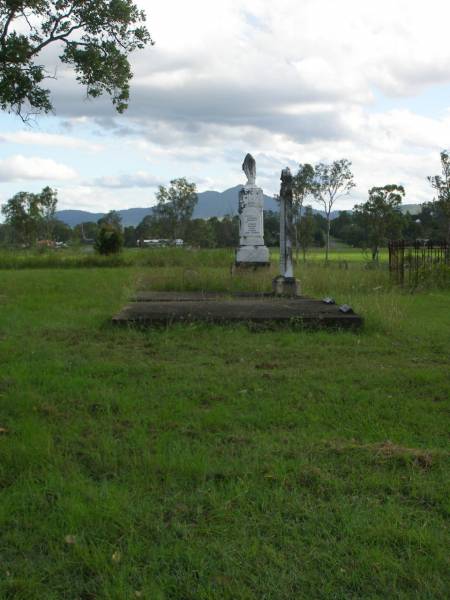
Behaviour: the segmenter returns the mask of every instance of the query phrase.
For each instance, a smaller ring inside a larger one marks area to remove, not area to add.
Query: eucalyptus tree
[[[314,172],[312,165],[307,163],[299,165],[299,168],[293,179],[293,211],[295,235],[296,259],[298,262],[300,228],[304,203],[307,198],[312,195],[313,190]]]
[[[180,238],[185,234],[187,223],[192,217],[198,198],[195,183],[188,182],[185,177],[171,180],[170,187],[160,186],[156,196],[157,204],[153,209],[153,218],[162,225],[173,239]]]
[[[356,222],[360,224],[364,229],[367,237],[367,243],[371,249],[373,261],[377,261],[380,247],[387,242],[388,237],[396,237],[401,233],[403,222],[403,217],[400,211],[400,206],[405,195],[404,186],[392,184],[381,187],[374,187],[369,190],[369,199],[365,203],[354,206],[354,214]]]
[[[303,261],[307,260],[306,259],[306,254],[308,250],[311,246],[314,240],[314,227],[315,227],[313,211],[311,206],[306,206],[305,210],[300,222],[299,226],[300,240],[300,244],[302,251],[303,257]]]
[[[53,108],[49,90],[43,85],[45,80],[54,76],[49,71],[49,66],[42,64],[42,52],[51,45],[58,49],[60,62],[72,66],[78,82],[86,87],[87,95],[94,98],[106,93],[111,96],[113,104],[119,113],[124,111],[128,105],[130,82],[132,74],[128,57],[131,52],[153,43],[145,24],[145,13],[130,0],[0,0],[0,109],[13,112],[26,119],[32,114],[49,113]]]
[[[327,223],[326,240],[326,261],[328,261],[330,241],[330,225],[331,213],[336,201],[344,195],[348,195],[355,186],[354,177],[351,171],[351,162],[346,159],[335,160],[332,164],[320,163],[314,166],[314,178],[312,186],[313,195],[317,203],[322,206],[325,214]]]
[[[52,235],[52,226],[54,221],[57,202],[57,192],[46,186],[40,193],[18,192],[3,205],[1,211],[5,218],[5,222],[10,228],[14,243],[21,243],[27,245],[33,245],[37,240],[39,235],[43,236],[47,239],[51,239]]]
[[[432,187],[436,192],[437,196],[434,200],[434,207],[444,220],[445,235],[447,243],[450,243],[450,157],[448,151],[444,151],[440,153],[441,163],[441,168],[442,174],[434,176],[428,177],[428,181],[431,183]]]

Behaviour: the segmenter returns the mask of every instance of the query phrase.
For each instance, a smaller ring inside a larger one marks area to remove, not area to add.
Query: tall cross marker
[[[300,295],[300,288],[298,280],[295,280],[292,255],[292,241],[294,237],[293,212],[293,177],[288,167],[281,172],[280,205],[280,275],[273,282],[273,288],[275,295],[290,296],[296,296]]]

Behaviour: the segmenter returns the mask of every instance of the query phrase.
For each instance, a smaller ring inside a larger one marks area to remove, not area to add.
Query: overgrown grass
[[[354,304],[368,320],[360,334],[280,331],[252,332],[246,328],[193,325],[146,331],[112,328],[110,318],[143,283],[155,289],[262,288],[269,285],[272,273],[247,273],[231,278],[229,264],[205,266],[211,255],[199,253],[197,264],[152,268],[3,270],[0,279],[0,598],[20,600],[120,600],[136,598],[177,600],[236,599],[445,599],[449,587],[448,554],[449,480],[450,464],[448,447],[450,292],[438,291],[408,294],[390,286],[385,271],[305,265],[299,273],[306,294],[331,295]]]
[[[231,267],[234,260],[234,249],[217,249],[207,250],[176,248],[162,248],[126,249],[118,255],[106,257],[95,254],[92,247],[78,247],[80,248],[35,250],[20,249],[10,250],[4,249],[0,251],[0,269],[66,268],[116,267],[121,266],[172,267]],[[339,264],[369,262],[367,255],[356,249],[347,251],[335,250],[330,251],[330,262]],[[307,261],[324,262],[324,250],[316,249],[308,253]],[[272,263],[277,264],[279,260],[279,252],[275,249],[271,249]],[[384,251],[381,256],[381,261],[386,262],[387,255]]]
[[[162,267],[169,266],[186,268],[195,266],[214,267],[229,267],[233,261],[234,254],[231,249],[225,250],[221,249],[206,251],[192,249],[172,248],[126,249],[117,255],[103,256],[96,254],[91,247],[86,248],[53,250],[42,251],[22,250],[6,250],[0,251],[0,269],[85,268],[122,267],[142,266],[149,267]]]

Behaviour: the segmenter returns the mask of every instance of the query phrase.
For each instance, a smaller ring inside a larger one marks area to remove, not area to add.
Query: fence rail
[[[447,268],[450,264],[450,259],[449,244],[442,242],[436,242],[429,240],[421,240],[411,243],[401,240],[389,242],[389,268],[392,278],[400,284],[416,285],[427,278],[431,277],[435,273],[439,274]]]

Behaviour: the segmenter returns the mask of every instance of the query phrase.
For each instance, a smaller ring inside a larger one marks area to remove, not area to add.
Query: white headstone
[[[264,224],[263,217],[264,201],[263,190],[255,185],[256,174],[256,166],[255,159],[248,153],[243,164],[243,169],[247,176],[247,182],[239,194],[240,241],[240,245],[236,252],[236,265],[268,265],[270,261],[268,248],[264,245]]]

